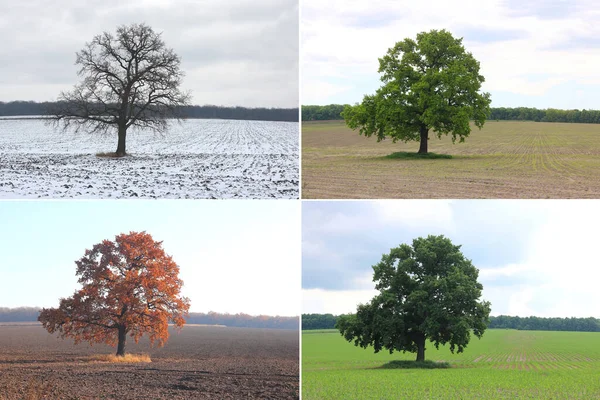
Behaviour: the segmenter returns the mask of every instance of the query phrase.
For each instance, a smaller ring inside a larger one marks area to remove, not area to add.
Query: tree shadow
[[[425,154],[413,152],[396,152],[385,156],[382,158],[389,159],[451,159],[454,157],[449,154],[439,154],[431,152]]]
[[[399,360],[394,360],[376,368],[379,369],[444,369],[451,368],[450,362],[442,361],[433,361],[429,360],[423,361]]]

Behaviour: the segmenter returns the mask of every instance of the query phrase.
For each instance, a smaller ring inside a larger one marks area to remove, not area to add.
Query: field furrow
[[[453,159],[430,159],[388,158],[390,154],[401,152],[416,152],[418,143],[377,142],[372,138],[365,138],[338,121],[304,123],[302,129],[302,150],[303,198],[596,198],[600,196],[600,124],[571,124],[501,121],[488,121],[481,131],[475,128],[464,143],[452,144],[449,138],[430,140],[429,150],[438,154],[451,154]]]
[[[114,354],[114,348],[104,345],[74,344],[72,340],[61,340],[57,336],[48,334],[38,323],[20,326],[0,326],[0,400],[41,399],[218,399],[236,398],[253,399],[277,398],[286,399],[297,399],[299,395],[299,340],[297,331],[206,326],[186,326],[179,332],[173,330],[167,344],[163,348],[151,347],[145,337],[138,343],[127,343],[127,351],[134,354],[145,353],[151,357],[151,363],[121,363],[99,362],[94,357],[99,355]]]
[[[302,332],[302,382],[304,399],[421,399],[425,398],[472,399],[550,398],[557,399],[585,399],[600,398],[600,333],[497,330],[492,329],[485,332],[481,340],[473,339],[463,353],[453,355],[446,346],[436,350],[433,345],[427,346],[425,358],[434,361],[445,361],[450,363],[450,368],[431,369],[415,368],[394,368],[390,361],[401,360],[414,360],[415,354],[379,352],[375,354],[372,349],[361,349],[345,341],[337,331]]]
[[[114,151],[116,136],[63,133],[46,126],[42,120],[0,120],[0,198],[299,198],[299,168],[298,125],[294,123],[254,121],[207,120],[188,120],[180,124],[174,123],[165,135],[157,135],[136,131],[128,132],[127,147],[130,155],[120,159],[97,157],[97,153]]]

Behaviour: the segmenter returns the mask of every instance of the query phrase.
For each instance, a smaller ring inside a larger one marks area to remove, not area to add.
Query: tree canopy
[[[369,303],[359,305],[356,314],[343,315],[339,317],[336,326],[344,338],[358,346],[365,348],[372,346],[375,352],[385,349],[389,351],[417,352],[417,361],[424,361],[426,339],[430,341],[437,347],[449,343],[451,351],[462,352],[470,340],[471,330],[479,339],[486,329],[490,310],[490,302],[479,300],[483,287],[478,281],[478,271],[460,251],[460,246],[454,245],[447,237],[430,235],[426,238],[414,239],[412,245],[403,244],[384,255],[379,263],[373,266],[375,287],[380,292]]]
[[[184,282],[178,278],[179,268],[170,255],[166,254],[162,247],[162,242],[155,242],[150,235],[144,232],[117,235],[114,241],[105,240],[86,251],[83,257],[76,262],[78,281],[83,287],[68,298],[61,298],[59,308],[42,309],[38,319],[50,333],[58,332],[63,338],[68,337],[73,338],[76,342],[105,343],[113,346],[117,344],[117,356],[125,355],[125,342],[128,334],[137,342],[145,333],[149,336],[150,342],[162,346],[168,339],[168,325],[170,321],[180,328],[184,325],[189,308],[189,299],[179,296]]]
[[[391,47],[385,56],[379,59],[379,71],[383,85],[374,95],[365,95],[362,103],[345,107],[342,114],[348,126],[369,137],[375,135],[379,141],[389,137],[394,141],[420,141],[419,153],[428,153],[429,130],[433,130],[439,139],[443,135],[451,134],[453,142],[458,138],[461,143],[471,132],[470,120],[474,120],[475,125],[481,129],[489,113],[490,93],[478,93],[485,78],[479,74],[480,64],[462,45],[462,38],[457,39],[445,30],[418,33],[416,40],[408,38]]]
[[[143,23],[118,27],[116,35],[106,32],[96,37],[77,53],[76,63],[80,68],[78,74],[84,79],[70,92],[62,92],[55,107],[52,111],[56,123],[64,128],[86,129],[93,133],[117,130],[118,136],[117,156],[125,156],[126,132],[131,126],[158,132],[165,132],[167,128],[167,117],[176,117],[177,107],[189,104],[190,95],[179,90],[184,73],[180,68],[180,57],[171,49],[167,48],[160,35]]]

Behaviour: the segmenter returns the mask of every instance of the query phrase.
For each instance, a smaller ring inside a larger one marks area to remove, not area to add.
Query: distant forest
[[[278,329],[295,330],[299,329],[299,317],[261,316],[253,316],[245,314],[221,314],[213,312],[208,313],[190,313],[187,322],[191,324],[224,325],[230,327],[261,328]],[[0,307],[0,323],[21,322],[36,322],[39,314],[40,308],[30,307],[8,308]]]
[[[500,315],[502,316],[490,317],[490,321],[489,328],[502,329],[532,330],[549,331],[570,331],[593,332],[600,332],[600,320],[592,317],[586,318],[544,318],[532,316],[532,317],[518,317]],[[331,314],[302,314],[302,330],[328,329],[334,329],[337,317]]]
[[[199,106],[198,105],[181,107],[180,111],[183,118],[198,119],[218,119],[251,120],[278,121],[295,122],[299,122],[299,112],[298,108],[255,108],[233,107],[225,107],[210,105]],[[47,115],[47,110],[55,104],[51,102],[15,101],[11,102],[0,102],[0,116],[30,116],[37,115],[42,116]]]
[[[577,110],[541,109],[521,107],[517,108],[512,108],[500,107],[498,108],[491,108],[491,113],[487,120],[503,120],[524,121],[547,122],[584,123],[600,123],[600,110]],[[333,104],[324,106],[312,105],[302,106],[302,121],[337,120],[342,120],[341,113],[345,105]]]

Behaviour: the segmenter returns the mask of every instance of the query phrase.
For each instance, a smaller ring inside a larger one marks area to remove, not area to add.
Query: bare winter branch
[[[168,127],[168,119],[181,119],[178,110],[190,103],[190,94],[181,91],[180,86],[185,73],[180,68],[181,60],[172,49],[167,48],[160,35],[144,24],[133,24],[128,26],[120,26],[115,35],[105,32],[97,36],[81,50],[77,53],[76,64],[80,67],[78,73],[83,79],[72,91],[61,93],[56,106],[51,110],[52,118],[49,122],[62,129],[98,133],[118,132],[117,156],[125,155],[126,131],[132,126],[164,134]]]

